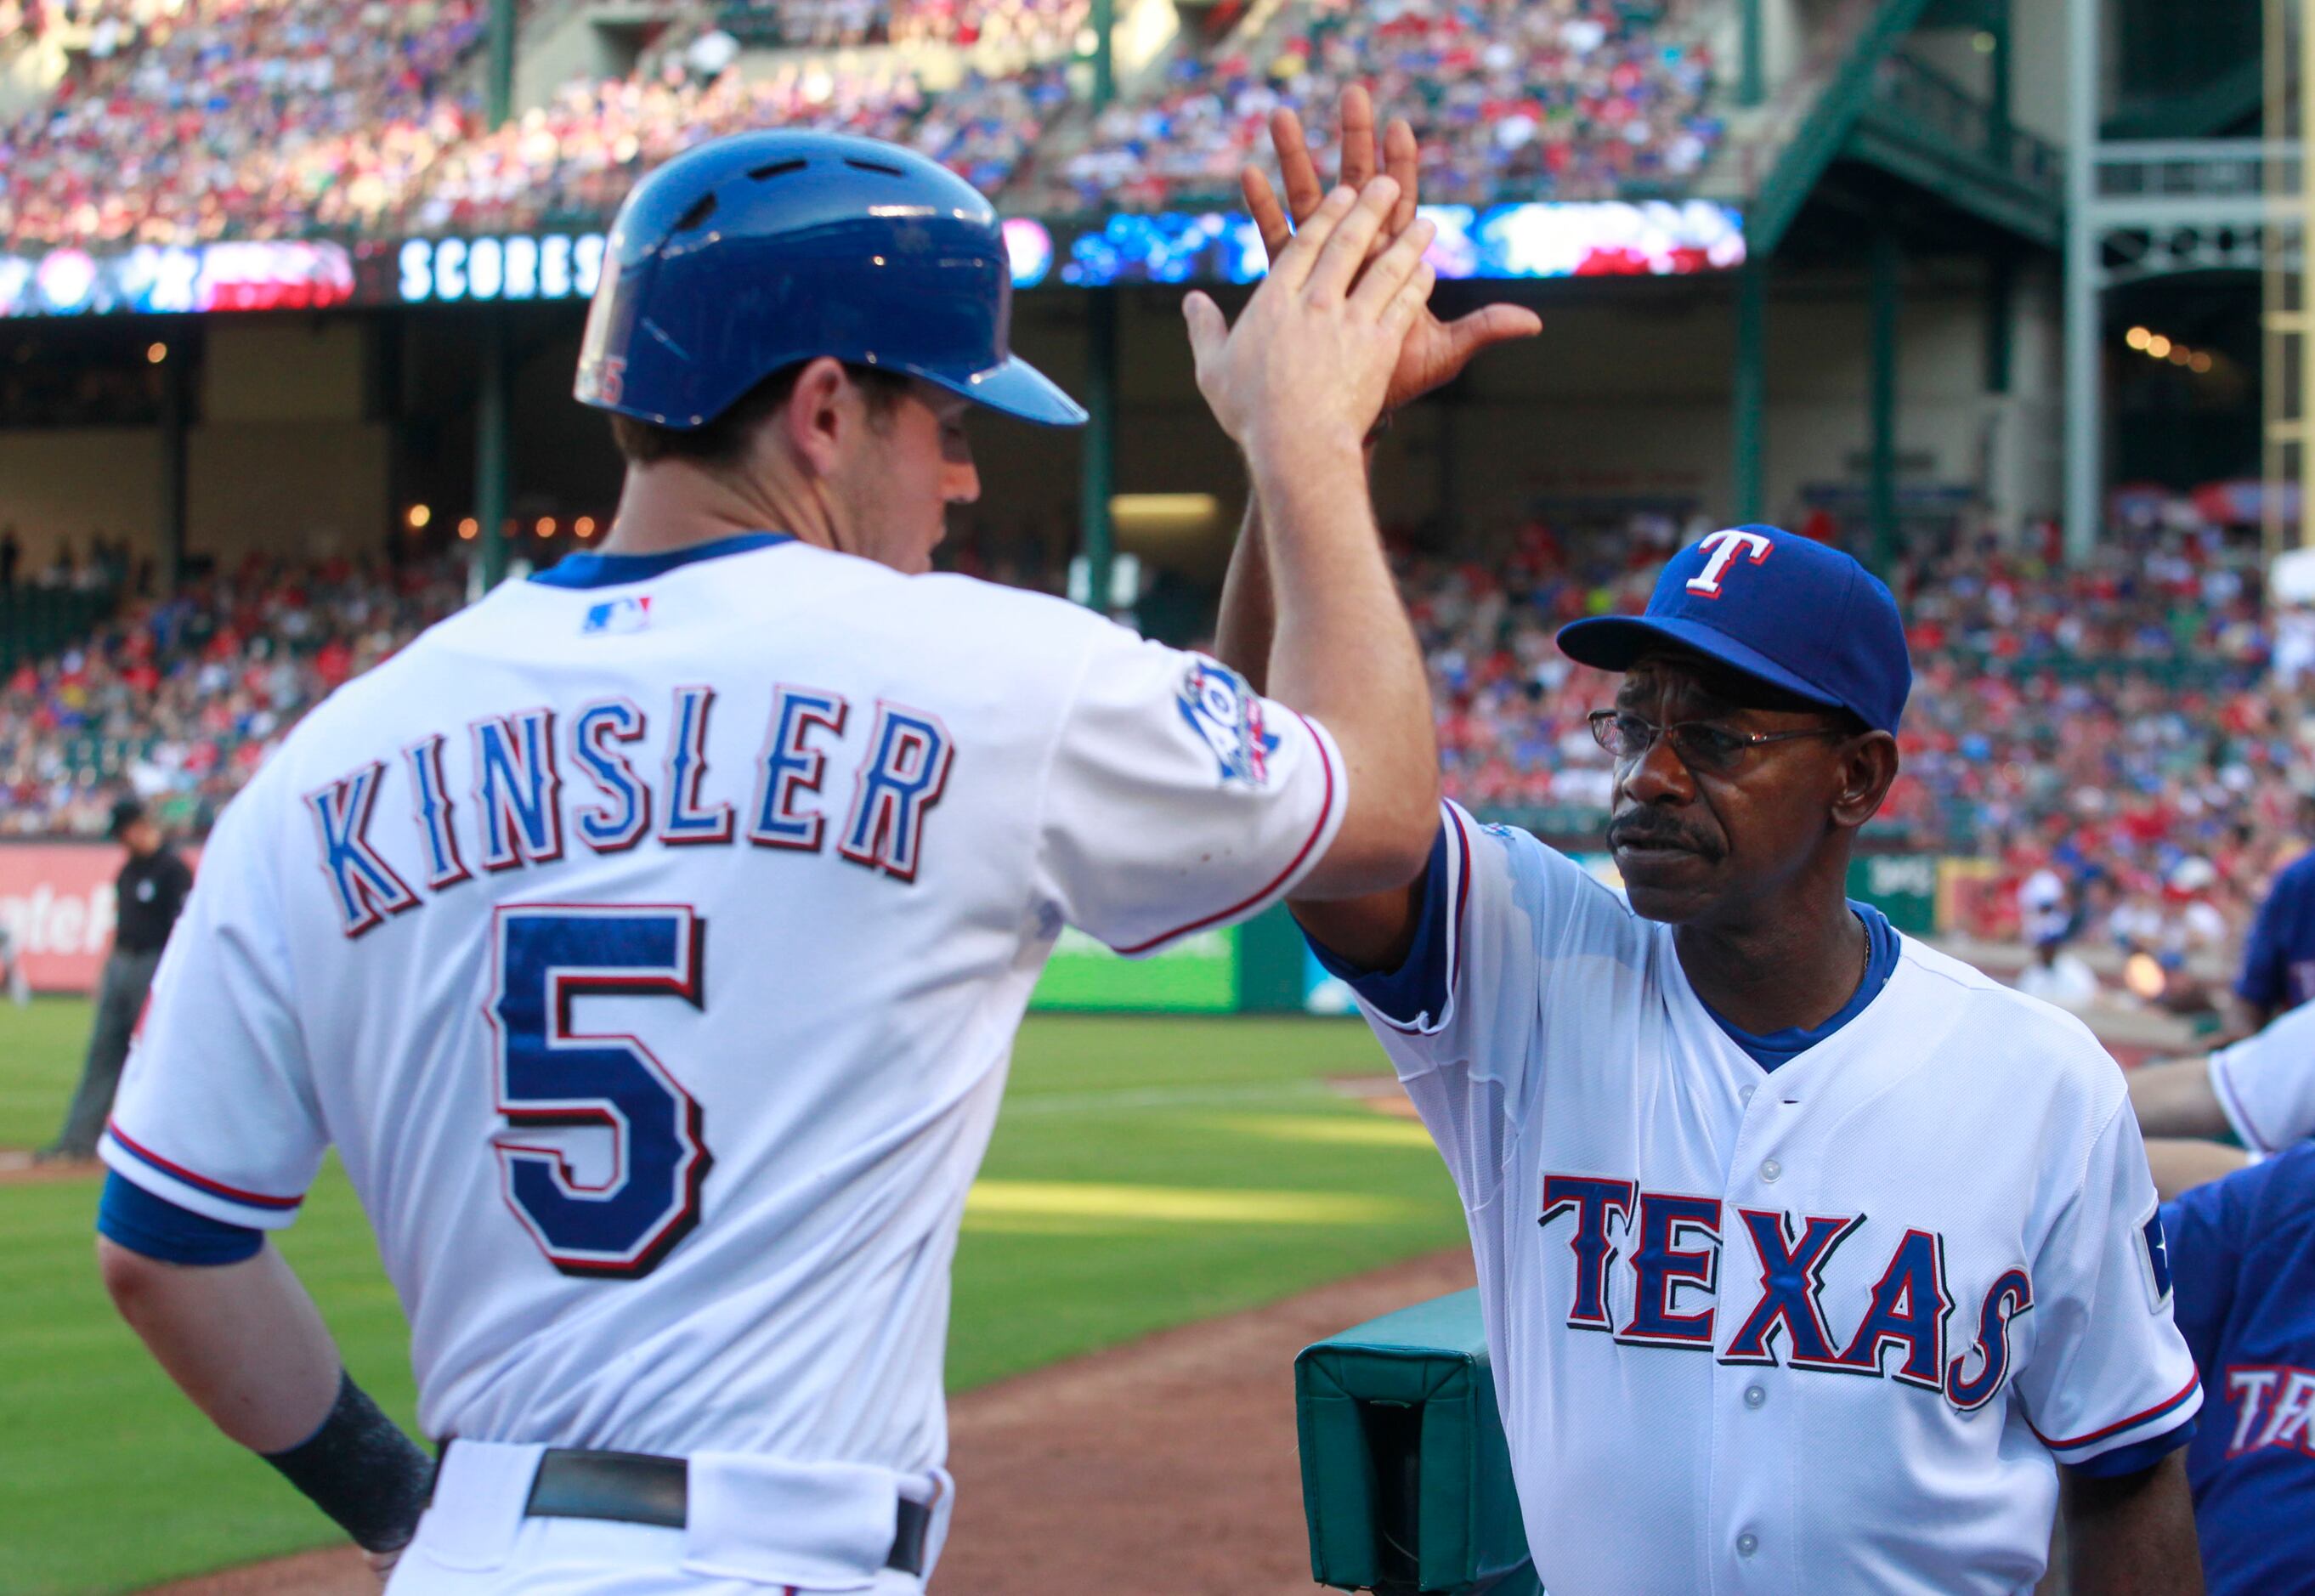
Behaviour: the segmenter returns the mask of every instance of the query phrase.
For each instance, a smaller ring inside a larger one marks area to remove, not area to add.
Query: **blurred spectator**
[[[2098,998],[2100,988],[2097,975],[2080,956],[2067,950],[2062,935],[2036,940],[2030,961],[2017,979],[2015,985],[2026,994],[2077,1014],[2087,1011]]]

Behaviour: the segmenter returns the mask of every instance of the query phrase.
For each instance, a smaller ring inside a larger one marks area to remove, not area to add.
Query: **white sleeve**
[[[289,995],[289,958],[266,838],[275,828],[260,811],[271,785],[252,787],[228,808],[205,849],[195,886],[165,947],[100,1151],[111,1169],[168,1202],[226,1223],[271,1230],[290,1225],[318,1166],[327,1141],[313,1092],[302,1033]]]
[[[1243,678],[1210,658],[1169,649],[1111,626],[1095,637],[1056,733],[1042,791],[1038,840],[1041,889],[1067,921],[1128,955],[1151,953],[1179,937],[1247,918],[1284,896],[1326,852],[1345,812],[1348,788],[1340,756],[1323,726],[1252,691]]]
[[[2287,1011],[2254,1036],[2210,1054],[2209,1069],[2213,1090],[2237,1137],[2252,1151],[2270,1155],[2315,1133],[2315,1003]]]
[[[2083,1182],[2058,1214],[2032,1265],[2034,1351],[2015,1388],[2029,1423],[2061,1463],[2079,1467],[2163,1439],[2195,1417],[2203,1399],[2193,1358],[2173,1319],[2170,1264],[2157,1199],[2135,1117],[2118,1104],[2089,1151]],[[2149,1466],[2154,1458],[2115,1457],[2108,1461]]]
[[[1490,1201],[1510,1148],[1510,1125],[1524,1115],[1549,985],[1568,953],[1594,943],[1602,924],[1628,920],[1628,910],[1578,864],[1524,831],[1480,824],[1457,803],[1445,802],[1415,943],[1399,970],[1374,972],[1357,971],[1314,944],[1321,962],[1348,982],[1450,1168],[1468,1208]]]

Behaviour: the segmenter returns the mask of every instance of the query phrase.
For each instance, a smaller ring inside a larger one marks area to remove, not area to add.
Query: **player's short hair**
[[[732,467],[744,455],[749,439],[761,422],[786,403],[808,361],[785,366],[764,377],[717,416],[697,429],[676,430],[615,412],[609,417],[614,439],[623,457],[632,466],[680,459],[713,468]],[[865,398],[872,424],[881,428],[912,386],[908,376],[847,361],[844,368]]]

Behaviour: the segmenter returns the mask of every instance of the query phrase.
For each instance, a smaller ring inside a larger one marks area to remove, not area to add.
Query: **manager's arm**
[[[2104,1479],[2071,1468],[2063,1470],[2062,1505],[2070,1564],[2070,1596],[2200,1596],[2204,1584],[2183,1450],[2174,1450],[2151,1469]]]
[[[1422,871],[1435,829],[1440,779],[1423,661],[1385,561],[1368,493],[1362,451],[1408,327],[1428,294],[1432,273],[1421,259],[1433,230],[1428,221],[1412,221],[1370,262],[1367,256],[1396,206],[1398,187],[1388,178],[1333,194],[1277,261],[1233,328],[1209,297],[1194,293],[1184,302],[1201,387],[1224,429],[1244,449],[1267,546],[1274,617],[1263,685],[1270,696],[1325,726],[1345,765],[1348,802],[1331,847],[1297,886],[1298,895],[1328,900],[1398,888]]]

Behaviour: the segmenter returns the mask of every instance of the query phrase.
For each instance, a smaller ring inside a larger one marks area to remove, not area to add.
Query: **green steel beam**
[[[2007,395],[2012,388],[2017,262],[2012,252],[1998,248],[1989,258],[1985,310],[1984,392],[1991,395]]]
[[[1997,0],[1983,31],[1994,40],[1990,60],[1990,84],[1989,158],[1998,166],[2008,169],[2012,153],[2013,41],[2009,0]]]
[[[1873,97],[1876,67],[1915,26],[1929,0],[1884,0],[1858,31],[1849,49],[1754,197],[1745,219],[1748,252],[1763,256],[1772,254]]]
[[[1738,102],[1743,107],[1755,107],[1762,103],[1765,97],[1762,0],[1743,0],[1741,24],[1741,65]]]
[[[475,511],[482,575],[485,590],[495,588],[505,578],[508,554],[505,524],[511,504],[509,387],[509,335],[502,307],[492,306],[483,311],[476,395]]]
[[[1885,576],[1893,566],[1899,542],[1896,479],[1898,326],[1902,246],[1894,226],[1885,219],[1875,229],[1870,252],[1870,324],[1869,346],[1870,427],[1868,494],[1871,566]]]
[[[1087,296],[1087,335],[1085,399],[1088,418],[1082,433],[1084,441],[1080,512],[1087,579],[1087,603],[1098,612],[1108,613],[1113,551],[1113,498],[1114,493],[1117,408],[1117,289],[1094,289]]]
[[[1094,34],[1092,107],[1097,111],[1109,106],[1115,97],[1115,83],[1113,40],[1115,22],[1115,0],[1092,0],[1089,25]]]
[[[516,0],[491,0],[487,26],[486,113],[489,126],[495,129],[511,117],[516,29]]]
[[[2045,247],[2055,248],[2062,242],[2064,226],[2062,203],[2059,196],[2009,177],[1891,108],[1877,106],[1869,109],[1855,128],[1842,154],[1920,187],[1955,207]]]
[[[1764,516],[1765,371],[1768,260],[1756,256],[1748,259],[1737,277],[1733,410],[1734,422],[1731,520],[1737,523],[1757,521]]]

